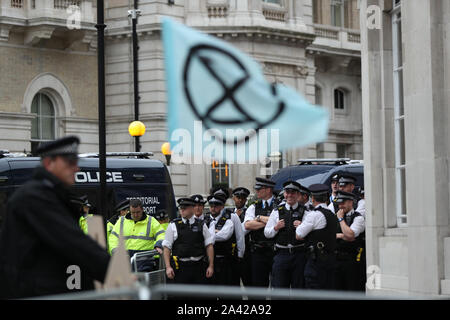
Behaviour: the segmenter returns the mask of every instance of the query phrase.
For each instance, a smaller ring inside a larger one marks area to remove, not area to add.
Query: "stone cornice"
[[[305,47],[311,45],[315,38],[314,34],[305,32],[295,31],[285,29],[262,26],[210,26],[200,27],[194,27],[200,31],[222,38],[229,35],[232,38],[242,37],[251,38],[256,40],[261,39],[267,40],[267,39],[284,42],[290,44],[300,44]],[[131,37],[131,28],[127,26],[118,28],[108,29],[108,27],[105,31],[106,38],[113,39],[127,38]],[[161,28],[161,24],[157,23],[151,24],[139,25],[137,29],[138,36],[155,35],[153,34],[160,36]]]

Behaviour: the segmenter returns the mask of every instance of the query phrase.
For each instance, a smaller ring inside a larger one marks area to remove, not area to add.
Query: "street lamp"
[[[168,142],[164,142],[161,147],[161,151],[165,157],[166,158],[167,166],[170,167],[171,153],[172,153],[170,149],[170,143]]]
[[[136,141],[139,144],[139,142],[138,138],[144,135],[144,134],[146,130],[145,125],[140,121],[134,121],[132,122],[131,122],[128,128],[129,134],[133,137],[137,138]],[[138,145],[136,147],[136,151],[140,151],[140,145]]]

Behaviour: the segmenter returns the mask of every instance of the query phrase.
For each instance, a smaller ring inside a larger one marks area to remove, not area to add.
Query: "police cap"
[[[193,195],[189,198],[192,199],[195,203],[196,204],[200,204],[204,205],[206,202],[206,200],[204,200],[203,196],[199,194],[194,194],[196,195]]]
[[[243,198],[247,198],[249,196],[250,192],[247,188],[241,187],[236,187],[232,192],[233,196],[235,196]]]
[[[68,136],[53,141],[45,142],[41,143],[36,150],[36,154],[42,158],[52,156],[63,156],[74,159],[78,158],[78,148],[80,141],[78,137],[74,136]]]
[[[258,190],[263,188],[265,187],[274,188],[276,184],[276,182],[272,181],[273,180],[257,177],[255,178],[256,182],[254,188],[254,189]]]
[[[342,186],[343,186],[349,183],[354,184],[356,183],[356,178],[350,175],[341,175],[341,177],[339,179],[339,185]]]
[[[214,188],[212,192],[213,195],[218,195],[227,199],[229,198],[229,193],[228,189],[219,186],[219,187]]]
[[[129,208],[130,204],[130,200],[128,199],[126,199],[122,201],[118,204],[116,206],[114,210],[116,211],[114,212],[119,212],[128,208]]]
[[[154,216],[157,220],[162,220],[169,217],[169,216],[165,209],[162,209],[158,210]]]
[[[323,195],[329,193],[329,186],[328,186],[324,184],[312,184],[314,185],[310,185],[309,188],[308,188],[311,194],[311,195],[316,196]]]
[[[300,188],[301,186],[298,182],[291,180],[284,182],[283,185],[284,190],[294,190],[298,192],[300,192]]]
[[[190,198],[181,198],[177,200],[177,202],[180,208],[181,207],[195,206],[195,202]]]
[[[342,203],[346,201],[346,200],[350,200],[354,201],[355,199],[355,195],[352,193],[341,191],[339,191],[337,192],[336,203]]]
[[[226,201],[226,200],[223,196],[215,194],[213,195],[208,196],[207,201],[208,201],[210,205],[224,205]]]
[[[339,181],[339,177],[340,178],[338,174],[334,174],[331,178],[331,182],[335,181]]]

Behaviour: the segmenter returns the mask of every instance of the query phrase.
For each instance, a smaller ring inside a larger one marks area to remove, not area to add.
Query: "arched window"
[[[341,89],[335,89],[334,92],[334,108],[340,110],[344,110],[346,105],[346,94],[345,90]]]
[[[31,113],[35,115],[32,121],[31,132],[31,148],[33,155],[36,149],[40,142],[45,141],[53,140],[56,138],[55,135],[55,109],[51,100],[46,94],[42,93],[37,93],[33,99],[31,107]]]

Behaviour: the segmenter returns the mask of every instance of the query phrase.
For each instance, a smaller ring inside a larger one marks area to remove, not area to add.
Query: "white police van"
[[[137,198],[142,201],[145,213],[153,216],[159,209],[166,209],[171,220],[175,218],[177,214],[174,194],[170,176],[166,166],[160,160],[150,159],[153,153],[132,153],[107,153],[106,163],[107,187],[107,208],[104,219],[109,219],[114,213],[114,206],[124,200]],[[24,154],[11,154],[6,151],[0,151],[0,224],[6,210],[7,201],[14,191],[32,177],[34,169],[40,164],[40,157],[28,157]],[[86,194],[92,206],[91,213],[95,214],[100,200],[99,158],[97,154],[80,154],[78,164],[80,169],[75,176],[75,183],[72,187],[74,193],[79,196]]]

